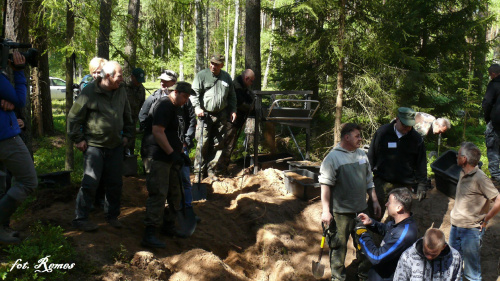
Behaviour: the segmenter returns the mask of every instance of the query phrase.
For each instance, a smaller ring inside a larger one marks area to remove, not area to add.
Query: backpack
[[[86,74],[82,79],[79,85],[79,93],[81,93],[84,87],[88,85],[90,83],[94,81],[94,80],[91,74]]]

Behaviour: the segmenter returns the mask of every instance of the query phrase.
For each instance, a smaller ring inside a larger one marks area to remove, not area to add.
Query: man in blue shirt
[[[27,88],[26,81],[23,70],[16,67],[25,63],[25,58],[17,50],[13,54],[13,66],[14,80],[15,88],[11,85],[9,80],[4,73],[0,74],[0,172],[5,172],[5,168],[13,174],[13,183],[11,188],[6,193],[6,187],[5,176],[0,179],[0,243],[17,243],[21,240],[13,234],[16,233],[6,226],[7,223],[19,204],[31,194],[37,186],[38,183],[35,168],[29,152],[26,146],[19,135],[21,132],[14,109],[24,107],[26,103]]]

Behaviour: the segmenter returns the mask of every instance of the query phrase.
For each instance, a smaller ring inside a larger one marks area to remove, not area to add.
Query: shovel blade
[[[193,201],[206,200],[207,198],[207,187],[205,183],[196,183],[192,184],[192,191]]]
[[[319,262],[317,262],[313,260],[312,263],[312,271],[313,275],[316,279],[320,279],[322,278],[324,274],[325,266],[318,261]]]
[[[187,237],[191,236],[194,232],[196,228],[197,224],[196,220],[196,216],[192,208],[184,208],[186,209],[180,211],[176,214],[178,226],[176,229],[178,235],[182,237]]]

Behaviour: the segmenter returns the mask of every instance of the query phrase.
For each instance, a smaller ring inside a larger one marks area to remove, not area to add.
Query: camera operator
[[[16,243],[21,242],[19,238],[14,236],[15,232],[6,226],[7,223],[19,204],[34,191],[38,183],[34,164],[27,148],[20,136],[21,131],[14,109],[24,107],[26,103],[27,88],[26,81],[23,70],[16,67],[25,64],[25,57],[15,50],[13,53],[13,62],[9,61],[14,74],[14,81],[15,87],[12,86],[3,69],[1,69],[0,80],[0,171],[5,172],[5,168],[13,174],[13,183],[11,188],[6,193],[6,182],[4,176],[0,181],[0,243]]]

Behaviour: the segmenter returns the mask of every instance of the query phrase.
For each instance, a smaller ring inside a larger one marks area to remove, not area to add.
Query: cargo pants
[[[330,248],[329,252],[331,273],[331,280],[335,281],[339,280],[342,281],[346,280],[346,276],[345,261],[348,245],[349,236],[352,236],[352,239],[355,239],[354,229],[356,224],[355,217],[356,219],[356,213],[333,213],[333,214],[336,224],[336,237],[329,236],[327,241]],[[356,259],[358,263],[358,269],[357,273],[359,280],[366,280],[368,276],[367,274],[371,266],[370,261],[356,248]],[[364,213],[368,213],[365,209]]]
[[[197,147],[194,165],[194,174],[197,175],[199,171],[201,162],[201,170],[202,174],[209,173],[217,174],[221,169],[219,163],[219,159],[224,149],[224,137],[226,132],[227,114],[227,110],[222,110],[221,112],[215,113],[209,113],[205,112],[204,121],[198,119],[196,137],[197,135]],[[202,124],[203,122],[203,135],[201,135],[201,130]]]
[[[178,170],[174,169],[171,162],[158,161],[150,158],[148,161],[150,165],[149,171],[147,171],[146,183],[148,192],[148,197],[146,203],[146,216],[144,222],[145,226],[152,226],[159,227],[162,223],[170,224],[175,222],[175,212],[181,209],[181,203],[182,195],[180,189],[181,184]],[[164,207],[166,201],[168,204],[168,209]]]
[[[485,141],[487,149],[488,166],[489,172],[490,170],[491,177],[497,181],[497,183],[500,183],[500,140],[493,128],[491,122],[489,122],[486,129],[485,134]]]

